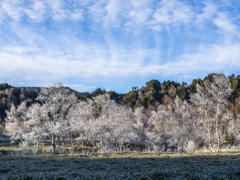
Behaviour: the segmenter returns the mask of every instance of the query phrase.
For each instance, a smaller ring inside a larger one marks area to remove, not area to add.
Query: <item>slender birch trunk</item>
[[[217,118],[216,124],[216,128],[217,142],[217,148],[216,152],[219,152],[220,144],[220,136],[218,132],[218,120]]]
[[[36,150],[36,154],[38,154],[39,144],[39,140],[37,140]]]
[[[53,133],[52,138],[52,146],[53,148],[52,153],[55,154],[55,135]]]
[[[220,136],[218,132],[218,118],[219,116],[218,115],[220,114],[219,105],[218,103],[217,107],[217,111],[216,124],[216,129],[217,143],[217,148],[216,152],[219,152],[220,146]]]

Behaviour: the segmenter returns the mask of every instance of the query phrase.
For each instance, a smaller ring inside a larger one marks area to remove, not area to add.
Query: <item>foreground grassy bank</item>
[[[1,179],[56,179],[60,180],[69,179],[143,179],[207,179],[240,179],[240,151],[227,151],[216,154],[205,152],[190,154],[164,153],[139,153],[135,152],[129,153],[94,155],[85,156],[80,154],[76,155],[59,154],[55,155],[48,154],[17,156],[4,156],[0,157],[0,175]]]

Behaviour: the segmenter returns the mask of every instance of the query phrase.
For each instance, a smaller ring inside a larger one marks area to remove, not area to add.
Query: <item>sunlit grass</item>
[[[20,148],[18,144],[19,143],[10,143],[10,141],[0,141],[0,152],[4,152],[19,151],[20,149]]]

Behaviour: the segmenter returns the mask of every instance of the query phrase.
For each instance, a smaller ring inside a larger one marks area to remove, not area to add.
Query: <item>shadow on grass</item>
[[[177,154],[165,153],[161,154],[147,153],[130,153],[108,154],[87,156],[81,155],[72,155],[56,154],[58,155],[45,154],[33,156],[6,156],[0,157],[0,173],[2,179],[38,179],[42,178],[51,179],[240,179],[240,152],[232,152],[230,153],[222,153],[215,155],[210,153],[204,154]]]

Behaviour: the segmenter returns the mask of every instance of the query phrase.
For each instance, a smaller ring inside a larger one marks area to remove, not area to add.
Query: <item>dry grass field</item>
[[[202,152],[190,154],[166,153],[149,153],[127,152],[116,154],[84,155],[78,154],[74,155],[64,154],[58,154],[54,155],[50,154],[30,155],[5,155],[0,158],[0,180],[11,179],[20,179],[24,180],[31,179],[55,179],[57,180],[72,179],[137,179],[142,180],[153,179],[197,179],[201,180],[208,179],[240,179],[240,151],[227,151],[216,154],[209,152]]]

